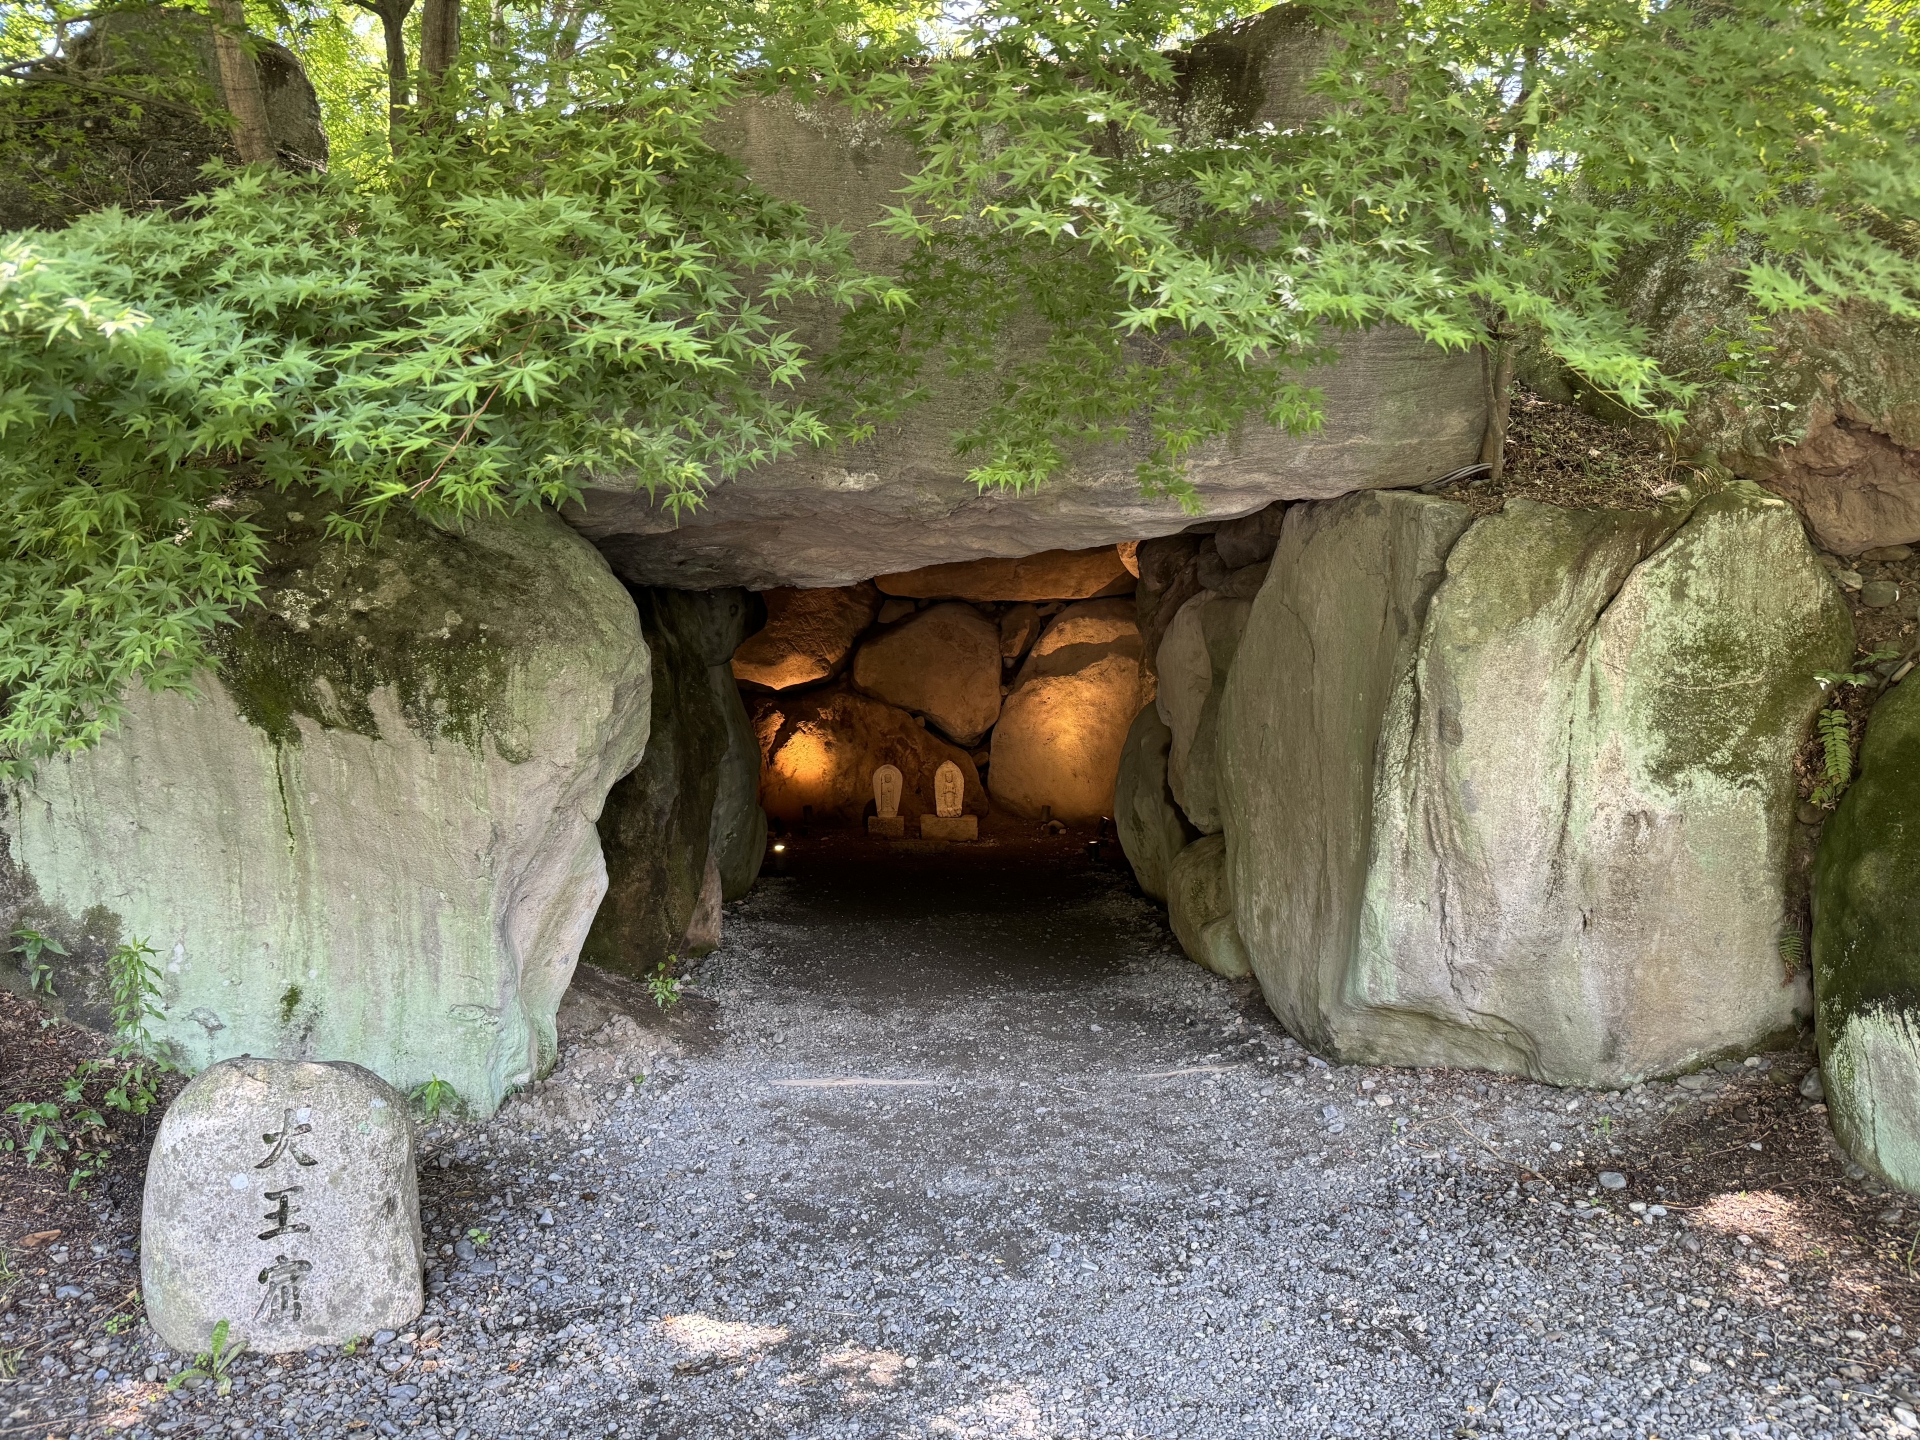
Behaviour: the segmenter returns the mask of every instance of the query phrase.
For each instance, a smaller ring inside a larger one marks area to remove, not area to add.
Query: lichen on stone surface
[[[452,739],[478,751],[489,736],[505,759],[525,758],[508,703],[509,678],[528,627],[551,622],[533,607],[540,577],[527,561],[472,534],[455,535],[413,515],[394,512],[368,542],[346,542],[328,536],[326,521],[337,505],[319,496],[261,491],[250,497],[268,549],[262,577],[263,598],[215,641],[221,678],[243,715],[281,746],[300,743],[298,718],[379,738],[380,728],[369,699],[377,690],[390,689],[407,724],[424,736]]]

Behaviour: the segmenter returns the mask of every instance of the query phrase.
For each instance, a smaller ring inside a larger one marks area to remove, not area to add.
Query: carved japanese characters
[[[239,1058],[215,1065],[187,1085],[162,1122],[149,1163],[143,1215],[142,1286],[148,1319],[169,1345],[188,1355],[205,1349],[221,1319],[255,1352],[282,1353],[404,1327],[422,1308],[422,1257],[411,1123],[402,1097],[369,1071],[345,1062],[315,1063]]]

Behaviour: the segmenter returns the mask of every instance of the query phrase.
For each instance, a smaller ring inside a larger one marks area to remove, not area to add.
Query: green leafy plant
[[[52,979],[52,966],[43,961],[42,956],[49,953],[63,957],[68,954],[61,943],[31,928],[21,928],[13,932],[12,938],[17,942],[13,950],[22,957],[22,967],[29,976],[29,989],[55,999]]]
[[[631,484],[677,515],[739,471],[807,445],[857,440],[955,370],[986,387],[956,442],[982,487],[1042,485],[1091,445],[1139,440],[1141,484],[1198,506],[1184,461],[1249,419],[1311,431],[1326,413],[1312,370],[1354,336],[1397,323],[1441,350],[1483,346],[1492,360],[1490,460],[1497,468],[1514,353],[1536,346],[1636,413],[1676,421],[1696,381],[1664,373],[1612,296],[1645,251],[1679,236],[1734,268],[1758,319],[1859,306],[1876,316],[1917,317],[1914,35],[1888,1],[1411,0],[1393,7],[1310,0],[1261,13],[1173,0],[1089,0],[1068,6],[606,0],[593,8],[494,6],[455,52],[430,55],[396,3],[382,63],[344,3],[253,7],[310,67],[343,163],[317,178],[253,165],[193,206],[95,213],[0,245],[0,508],[11,543],[0,558],[0,765],[14,771],[91,743],[118,719],[127,685],[190,686],[221,628],[258,595],[263,540],[246,518],[253,487],[309,485],[344,503],[328,522],[338,537],[367,536],[397,506],[444,518],[564,502],[593,484]],[[920,159],[875,237],[904,257],[884,278],[863,272],[846,237],[759,189],[713,143],[717,120],[757,92],[786,103],[837,100],[870,132],[902,134]],[[1300,88],[1263,124],[1240,89],[1188,91],[1206,67],[1192,37],[1237,20],[1230,43],[1271,22],[1301,23]],[[29,0],[6,11],[0,85],[16,91],[83,26],[77,2]],[[795,385],[825,350],[801,340],[801,306],[834,342],[831,391]],[[227,114],[239,154],[261,154],[253,120]],[[130,76],[134,104],[162,104],[165,90]],[[1735,370],[1775,337],[1742,334]]]
[[[678,957],[671,955],[662,961],[647,978],[648,989],[657,1007],[664,1009],[677,1005],[682,997],[683,981],[673,973]]]
[[[1592,1123],[1592,1128],[1595,1134],[1603,1138],[1612,1136],[1616,1123],[1613,1116],[1603,1115],[1596,1118]]]
[[[1838,692],[1846,689],[1877,687],[1883,683],[1880,676],[1864,669],[1847,672],[1816,672],[1814,678],[1823,690],[1833,693],[1834,700],[1817,713],[1815,725],[1822,763],[1821,776],[1810,797],[1814,804],[1825,805],[1833,803],[1846,790],[1853,776],[1853,719]],[[1876,665],[1898,657],[1899,651],[1882,649],[1867,655],[1861,663],[1865,666]]]
[[[132,1314],[125,1312],[118,1312],[108,1318],[103,1327],[107,1334],[117,1336],[124,1333],[132,1327],[135,1322],[135,1318]]]
[[[437,1119],[443,1109],[458,1104],[458,1095],[454,1086],[435,1075],[413,1090],[410,1097],[420,1108],[428,1120]]]
[[[356,1336],[350,1338],[341,1345],[342,1354],[349,1356],[356,1355],[366,1342],[365,1337]]]
[[[24,1147],[28,1166],[53,1162],[49,1151],[64,1152],[70,1147],[61,1127],[62,1115],[61,1107],[53,1101],[19,1102],[8,1106],[6,1114],[18,1123],[25,1133]],[[0,1137],[0,1147],[10,1152],[16,1149],[16,1141],[12,1135]]]
[[[23,1133],[18,1141],[13,1135],[0,1135],[0,1150],[24,1147],[28,1165],[53,1165],[63,1156],[71,1189],[77,1189],[100,1173],[108,1163],[106,1110],[144,1116],[157,1101],[161,1076],[173,1068],[159,1053],[148,1023],[162,1014],[154,1003],[159,993],[159,971],[150,961],[156,952],[136,938],[117,946],[106,961],[113,1027],[109,1059],[81,1061],[62,1081],[58,1099],[16,1102],[5,1111]]]
[[[491,1230],[480,1228],[470,1228],[466,1233],[468,1240],[478,1247],[486,1247],[491,1241]]]
[[[1806,947],[1804,933],[1797,927],[1791,927],[1781,932],[1778,941],[1778,950],[1788,975],[1797,973],[1804,967]]]
[[[184,1385],[213,1384],[217,1394],[224,1397],[232,1390],[232,1365],[247,1348],[244,1340],[228,1344],[230,1321],[221,1318],[216,1324],[211,1335],[210,1349],[199,1354],[192,1364],[169,1377],[165,1388],[170,1393]]]

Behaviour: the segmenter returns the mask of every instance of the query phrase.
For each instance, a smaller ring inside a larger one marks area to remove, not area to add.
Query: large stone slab
[[[1851,623],[1787,505],[1736,484],[1656,512],[1575,512],[1518,501],[1472,525],[1461,508],[1416,496],[1369,496],[1289,511],[1269,582],[1256,601],[1223,702],[1227,850],[1239,929],[1270,1003],[1296,1032],[1352,1060],[1496,1067],[1559,1083],[1616,1085],[1752,1046],[1791,1028],[1806,1006],[1805,984],[1779,961],[1795,753],[1820,694],[1811,676],[1851,654]]]
[[[767,622],[740,645],[732,658],[733,673],[737,680],[759,687],[782,690],[813,684],[840,674],[851,655],[856,638],[874,623],[881,597],[869,582],[829,589],[773,588],[762,594]],[[704,586],[675,586],[681,589],[708,589]]]
[[[1167,900],[1169,871],[1175,857],[1197,837],[1172,798],[1166,776],[1171,733],[1154,704],[1146,704],[1136,716],[1124,742],[1115,785],[1114,818],[1120,843],[1143,893],[1157,900]]]
[[[991,559],[943,564],[903,573],[879,575],[875,583],[884,594],[903,597],[997,602],[1018,601],[1077,600],[1132,592],[1134,579],[1115,546],[1104,546],[1082,551],[1052,550],[1013,559]]]
[[[761,801],[770,815],[790,825],[802,824],[809,806],[815,821],[857,827],[873,797],[873,774],[882,764],[899,768],[903,780],[898,811],[911,831],[922,814],[938,814],[934,777],[941,763],[953,762],[963,775],[964,810],[977,815],[988,811],[987,796],[968,752],[941,740],[907,712],[840,686],[790,695],[755,697],[750,711],[763,756]]]
[[[974,746],[994,724],[1000,712],[1001,628],[963,602],[934,605],[864,640],[856,651],[851,676],[855,688],[875,698],[923,716],[960,746]]]
[[[994,802],[1021,816],[1037,817],[1045,808],[1062,821],[1086,821],[1112,815],[1116,781],[1126,735],[1144,696],[1141,644],[1131,599],[1081,601],[1056,615],[1025,661],[993,733],[989,777]]]
[[[952,449],[952,436],[994,400],[990,384],[942,383],[941,393],[867,441],[838,452],[805,452],[757,467],[713,488],[699,509],[674,518],[641,493],[595,488],[567,516],[632,584],[690,587],[842,586],[865,577],[955,562],[1030,555],[1038,549],[1078,549],[1179,532],[1193,520],[1175,501],[1142,495],[1135,467],[1140,457],[1120,449],[1090,452],[1064,473],[1028,493],[981,491]],[[1357,490],[1421,484],[1474,461],[1484,427],[1484,380],[1478,354],[1439,352],[1402,329],[1385,328],[1341,339],[1341,363],[1305,373],[1326,395],[1326,424],[1304,437],[1253,425],[1195,449],[1185,467],[1208,514],[1228,518],[1255,513],[1276,500],[1327,498]]]
[[[1824,831],[1816,863],[1813,945],[1818,1034],[1829,1114],[1836,1135],[1857,1160],[1890,1183],[1920,1191],[1920,884],[1920,686],[1910,676],[1875,705],[1859,759],[1859,775]]]
[[[344,1062],[290,1062],[245,1057],[222,1061],[201,1073],[180,1093],[162,1120],[149,1157],[141,1225],[141,1287],[147,1321],[173,1350],[187,1357],[208,1349],[215,1326],[228,1321],[228,1340],[261,1354],[297,1351],[403,1329],[422,1310],[423,1255],[412,1128],[403,1096],[364,1068]]]
[[[704,954],[719,944],[720,902],[751,887],[764,851],[766,819],[757,802],[760,755],[741,696],[727,663],[746,629],[751,596],[735,589],[710,592],[641,590],[635,596],[652,666],[650,739],[639,765],[611,789],[598,824],[609,884],[583,948],[584,957],[607,969],[645,976],[668,958]]]
[[[607,881],[595,822],[609,787],[639,759],[648,731],[648,658],[632,600],[591,547],[551,514],[474,522],[457,534],[397,514],[375,544],[353,548],[324,540],[325,501],[258,491],[254,517],[272,546],[263,599],[224,640],[222,671],[201,677],[199,695],[130,693],[127,722],[90,752],[43,764],[31,783],[8,789],[0,822],[0,929],[29,924],[61,939],[71,953],[55,984],[82,1020],[107,1020],[105,954],[122,940],[141,939],[158,951],[163,987],[156,1031],[196,1068],[232,1054],[353,1059],[405,1090],[437,1075],[481,1114],[552,1063],[554,1014]]]
[[[924,376],[930,397],[855,446],[803,451],[764,464],[713,488],[697,510],[675,515],[607,477],[568,516],[604,549],[618,572],[635,583],[703,588],[719,585],[833,585],[940,564],[1109,545],[1183,531],[1193,520],[1174,499],[1143,495],[1136,467],[1144,457],[1143,443],[1086,448],[1054,479],[1022,493],[979,489],[953,440],[999,399],[1006,373],[1022,356],[1011,343],[992,373],[952,378],[936,362]],[[1478,353],[1438,351],[1402,328],[1385,327],[1339,340],[1340,362],[1303,376],[1324,393],[1326,424],[1303,436],[1252,423],[1189,454],[1185,468],[1210,519],[1246,516],[1279,499],[1326,499],[1357,490],[1420,484],[1475,460],[1484,426],[1486,382]],[[905,258],[898,242],[876,228],[919,163],[910,144],[875,117],[769,97],[733,106],[713,136],[766,189],[851,232],[856,254],[878,269],[896,270]],[[1252,124],[1300,124],[1322,104],[1306,85],[1327,42],[1312,31],[1300,6],[1274,6],[1255,22],[1196,41],[1174,94],[1152,97],[1183,130],[1217,133]],[[833,342],[834,327],[819,324],[802,337],[813,356]]]

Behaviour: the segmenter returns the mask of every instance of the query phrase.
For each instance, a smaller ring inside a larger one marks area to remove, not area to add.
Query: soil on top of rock
[[[1648,426],[1626,427],[1597,418],[1577,406],[1550,400],[1522,386],[1514,387],[1503,477],[1458,483],[1437,491],[1445,498],[1467,504],[1477,516],[1499,510],[1508,498],[1525,498],[1575,509],[1653,509],[1685,479]]]

